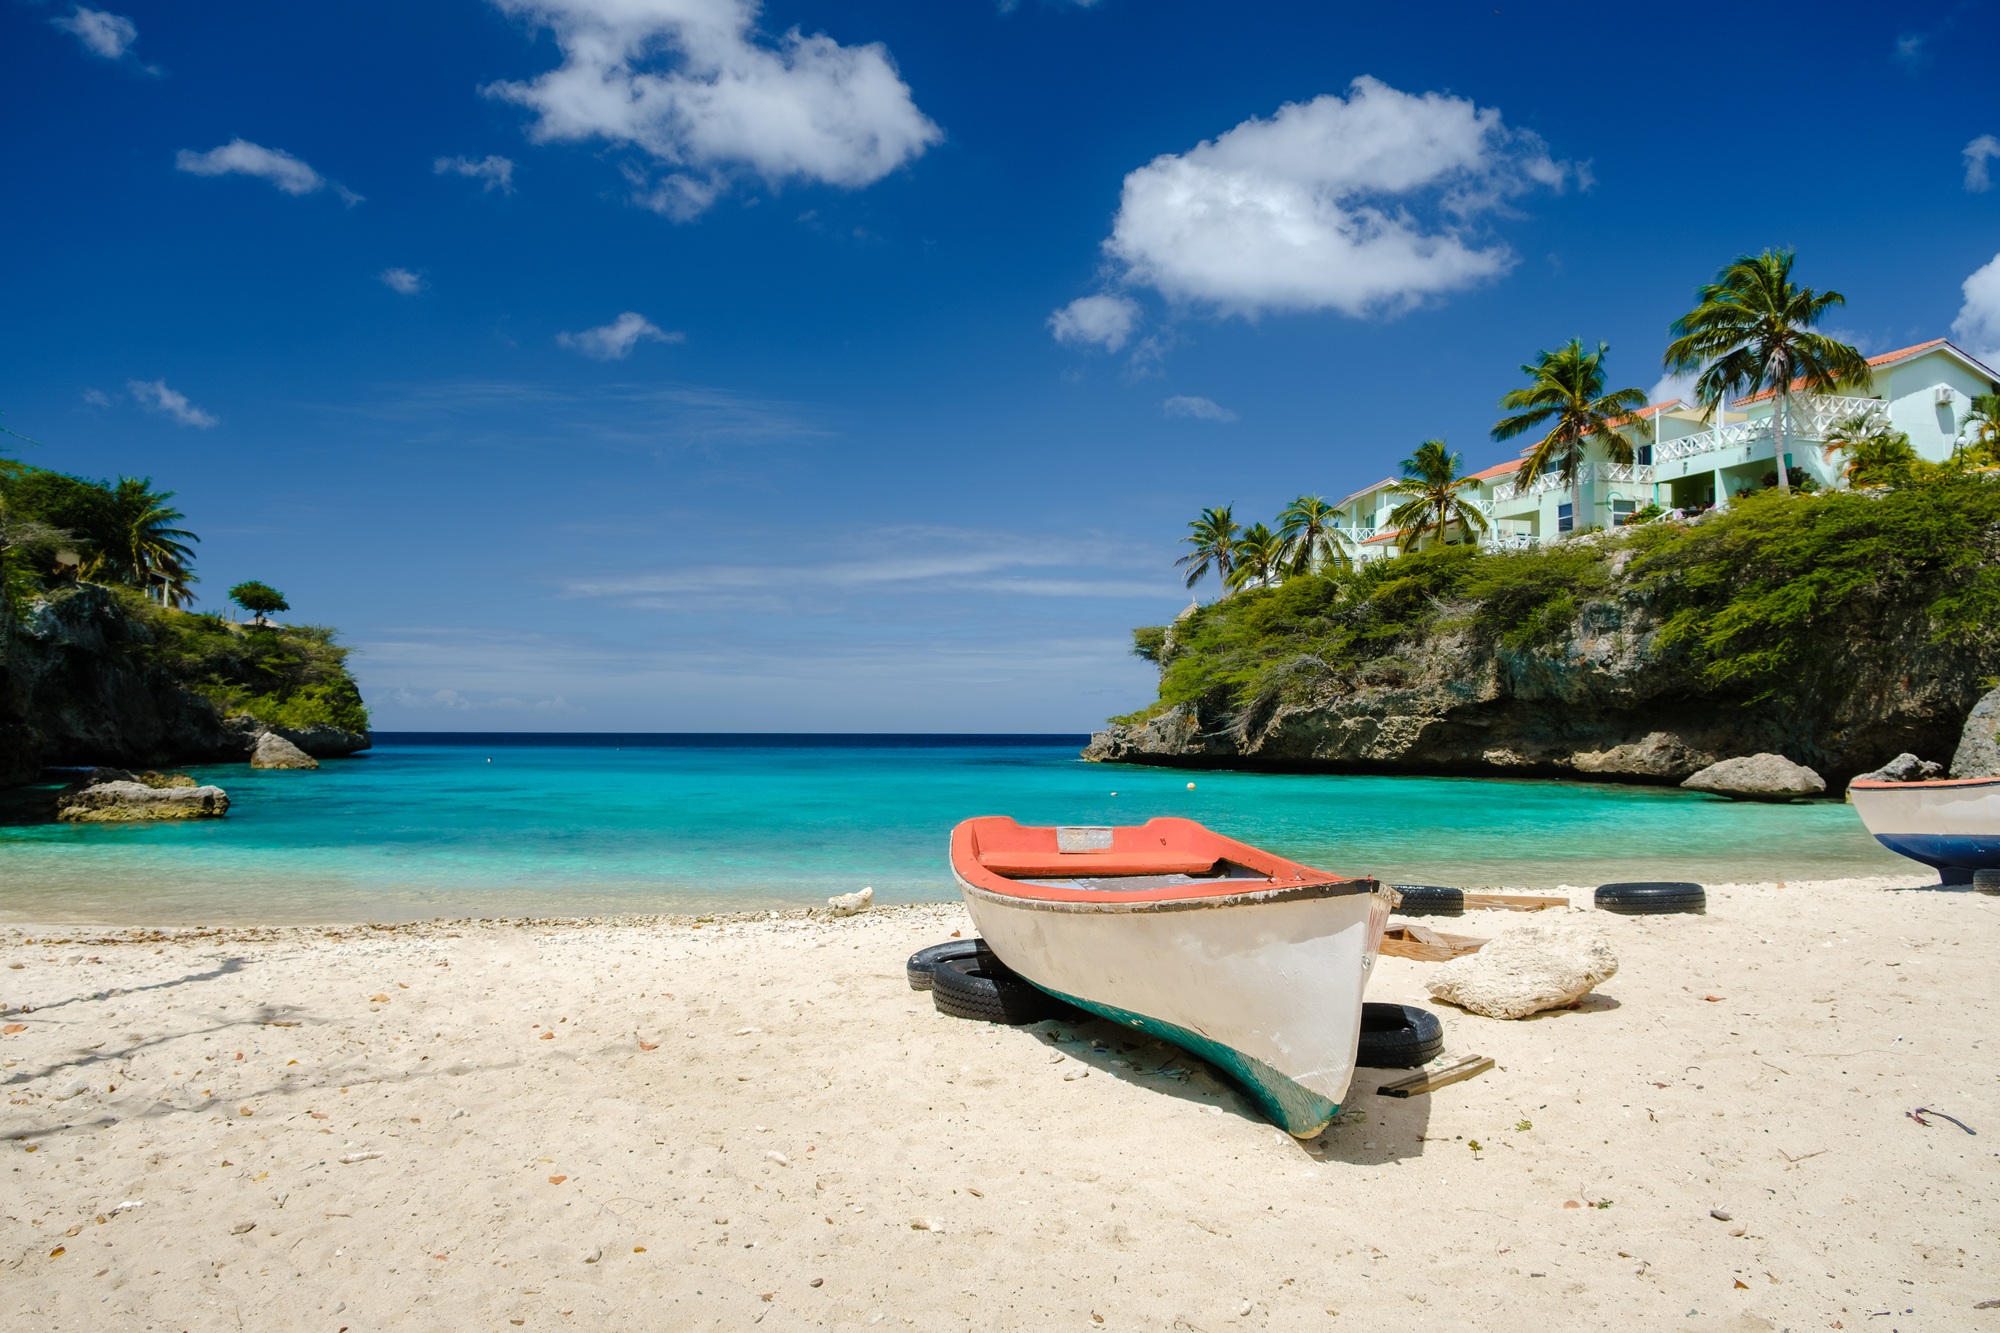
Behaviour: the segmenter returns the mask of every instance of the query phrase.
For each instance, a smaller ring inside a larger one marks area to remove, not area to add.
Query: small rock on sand
[[[1825,782],[1815,771],[1773,752],[1722,760],[1697,772],[1680,783],[1683,788],[1741,799],[1782,801],[1821,794],[1825,789]]]
[[[1617,972],[1617,960],[1606,941],[1590,929],[1559,922],[1532,922],[1504,930],[1476,953],[1441,963],[1426,986],[1431,996],[1488,1017],[1514,1019],[1574,1002]]]
[[[872,904],[873,890],[871,885],[856,892],[833,896],[828,899],[828,905],[836,915],[845,916],[853,915],[867,910]]]

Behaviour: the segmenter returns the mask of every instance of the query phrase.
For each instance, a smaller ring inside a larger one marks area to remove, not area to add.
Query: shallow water
[[[1643,877],[1742,882],[1924,872],[1873,843],[1848,805],[1828,802],[1781,806],[1733,803],[1669,789],[1540,781],[1256,774],[1111,767],[1080,762],[1080,737],[403,736],[379,735],[375,751],[310,772],[258,772],[237,764],[190,770],[228,789],[234,805],[225,820],[151,826],[0,825],[0,920],[123,922],[401,920],[441,916],[556,915],[797,907],[869,884],[881,902],[955,897],[944,854],[949,828],[967,816],[1005,812],[1027,823],[1130,823],[1177,814],[1322,868],[1409,882],[1537,888]]]

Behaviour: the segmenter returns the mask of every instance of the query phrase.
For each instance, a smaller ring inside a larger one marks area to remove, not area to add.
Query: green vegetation
[[[1486,519],[1475,506],[1467,502],[1464,492],[1477,489],[1477,481],[1461,474],[1461,455],[1449,452],[1442,440],[1431,440],[1420,445],[1415,453],[1401,464],[1404,477],[1389,487],[1390,492],[1410,497],[1391,511],[1390,522],[1402,531],[1420,535],[1428,528],[1437,542],[1444,541],[1448,526],[1455,522],[1466,535],[1486,530]]]
[[[266,584],[255,580],[237,584],[229,590],[230,600],[253,614],[254,624],[265,625],[267,615],[290,610],[289,604],[283,594]]]
[[[1892,490],[1870,494],[1833,492],[1802,500],[1767,490],[1693,525],[1655,523],[1520,551],[1484,551],[1465,545],[1433,546],[1359,569],[1296,577],[1197,609],[1170,627],[1135,631],[1135,652],[1163,666],[1158,703],[1121,721],[1140,721],[1178,703],[1195,703],[1211,717],[1312,698],[1324,689],[1406,684],[1423,640],[1452,631],[1466,634],[1473,648],[1518,656],[1557,649],[1594,602],[1646,609],[1662,623],[1654,668],[1679,676],[1689,696],[1819,717],[1838,700],[1854,667],[1856,646],[1915,640],[1974,654],[2000,648],[2000,480],[1965,468],[1932,467]]]
[[[1351,568],[1353,561],[1345,546],[1346,536],[1335,524],[1336,509],[1321,496],[1299,496],[1278,515],[1279,535],[1284,543],[1284,572],[1288,574],[1316,573],[1328,568]]]
[[[1631,465],[1636,451],[1619,428],[1647,403],[1644,392],[1634,387],[1606,392],[1604,366],[1609,345],[1600,342],[1595,353],[1585,353],[1580,339],[1573,339],[1554,352],[1540,351],[1534,362],[1520,366],[1529,386],[1504,394],[1499,405],[1508,415],[1491,428],[1495,440],[1510,440],[1535,429],[1546,428],[1546,433],[1525,455],[1516,474],[1516,485],[1524,490],[1540,474],[1555,469],[1572,492],[1571,522],[1578,532],[1584,527],[1580,472],[1588,442],[1601,441],[1612,463]]]
[[[122,650],[163,669],[175,680],[212,701],[224,715],[247,713],[266,723],[301,728],[324,724],[355,732],[369,729],[367,710],[345,664],[348,653],[327,627],[270,624],[268,614],[290,609],[281,593],[257,581],[232,587],[230,597],[256,617],[250,626],[183,609],[193,600],[193,533],[177,526],[184,516],[168,504],[174,493],[154,491],[151,479],[120,478],[112,483],[96,482],[0,459],[0,615],[17,622],[38,598],[80,583],[107,587],[127,618],[144,627]]]
[[[1201,516],[1189,524],[1190,534],[1182,540],[1194,549],[1176,561],[1176,567],[1186,567],[1185,585],[1191,589],[1213,568],[1227,591],[1231,585],[1231,576],[1235,563],[1235,549],[1240,530],[1233,517],[1233,506],[1203,509]]]
[[[1758,256],[1740,256],[1698,291],[1699,305],[1671,326],[1675,337],[1662,358],[1670,371],[1701,370],[1695,389],[1700,404],[1713,408],[1731,394],[1770,391],[1777,397],[1773,425],[1774,476],[1781,494],[1790,488],[1784,469],[1786,421],[1793,392],[1830,393],[1842,387],[1868,385],[1871,377],[1867,361],[1854,347],[1810,330],[1830,309],[1846,304],[1842,294],[1797,287],[1790,280],[1796,252],[1767,250]]]

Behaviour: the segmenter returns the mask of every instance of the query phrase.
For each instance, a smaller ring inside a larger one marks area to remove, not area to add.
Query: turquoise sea
[[[184,825],[106,826],[0,823],[0,920],[134,923],[392,921],[446,916],[573,915],[797,907],[870,884],[880,901],[938,901],[955,897],[944,857],[948,830],[964,817],[1001,812],[1034,823],[1135,823],[1157,814],[1181,815],[1319,867],[1407,882],[1535,888],[1621,879],[1788,880],[1923,871],[1876,846],[1845,804],[1742,805],[1667,789],[1538,781],[1193,772],[1084,764],[1076,756],[1086,737],[402,735],[379,735],[374,751],[309,772],[255,772],[240,764],[191,770],[229,790],[234,804],[226,819]]]

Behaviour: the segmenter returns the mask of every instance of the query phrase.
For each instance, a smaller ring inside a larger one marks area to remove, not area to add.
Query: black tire
[[[1595,891],[1594,902],[1597,909],[1627,915],[1675,914],[1679,913],[1702,914],[1706,912],[1706,894],[1701,884],[1690,882],[1621,882],[1601,885]]]
[[[950,958],[992,957],[990,951],[979,937],[968,939],[953,940],[921,949],[911,955],[906,964],[906,973],[911,990],[926,991],[932,989],[934,972],[939,963]]]
[[[1403,915],[1416,916],[1458,916],[1464,913],[1464,894],[1461,889],[1441,886],[1396,884],[1389,886],[1401,896],[1401,902],[1396,910]]]
[[[1357,1064],[1371,1068],[1413,1068],[1428,1063],[1442,1052],[1444,1043],[1441,1025],[1434,1013],[1420,1007],[1390,1003],[1367,1002],[1363,1004]]]
[[[981,957],[947,959],[934,968],[932,993],[936,1009],[950,1016],[988,1022],[1018,1025],[1073,1015],[1073,1008],[1040,990],[1009,969],[990,953]]]

